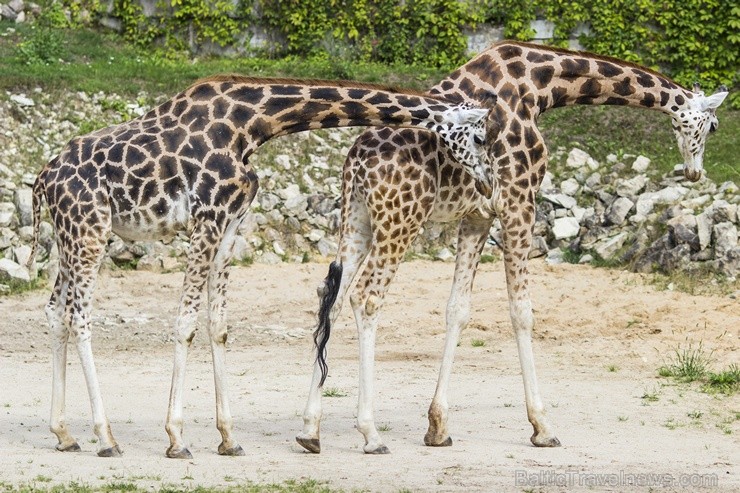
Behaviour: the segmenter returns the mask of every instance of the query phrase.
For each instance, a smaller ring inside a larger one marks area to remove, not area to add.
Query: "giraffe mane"
[[[420,91],[397,87],[392,85],[368,83],[346,80],[310,79],[288,78],[272,78],[254,77],[237,74],[217,74],[196,80],[190,87],[213,82],[227,82],[257,85],[294,85],[327,86],[341,88],[353,88],[374,90],[397,93],[413,96],[436,99],[442,101],[446,101],[443,97],[437,96],[431,96],[427,93]]]
[[[512,40],[504,40],[492,44],[486,51],[493,49],[506,44],[515,45],[526,48],[535,49],[541,51],[545,51],[562,55],[577,56],[613,63],[623,67],[628,67],[637,69],[654,76],[662,78],[691,93],[687,88],[676,82],[667,76],[655,70],[636,63],[627,61],[614,57],[606,55],[602,55],[587,51],[555,47],[551,46]]]

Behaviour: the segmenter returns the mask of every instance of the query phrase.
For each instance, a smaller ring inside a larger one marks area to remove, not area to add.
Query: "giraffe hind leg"
[[[342,227],[337,255],[335,260],[334,277],[340,272],[341,278],[337,286],[336,280],[327,281],[332,272],[317,290],[320,304],[328,303],[328,297],[334,296],[335,300],[332,306],[325,306],[328,310],[325,331],[329,333],[341,311],[344,299],[360,266],[369,252],[371,239],[370,221],[366,207],[353,196],[348,203],[343,204],[343,208],[348,210],[343,214]],[[316,359],[309,393],[303,415],[304,426],[301,433],[296,436],[296,441],[309,452],[320,453],[320,423],[322,412],[321,392],[323,372],[318,359]],[[333,284],[337,293],[330,293],[329,284]]]
[[[69,328],[64,319],[64,312],[69,285],[68,269],[62,257],[59,262],[62,264],[56,279],[52,294],[45,310],[50,329],[53,366],[50,429],[58,438],[57,450],[65,452],[76,452],[82,450],[71,434],[66,424],[65,415],[66,374],[67,352],[69,336]]]

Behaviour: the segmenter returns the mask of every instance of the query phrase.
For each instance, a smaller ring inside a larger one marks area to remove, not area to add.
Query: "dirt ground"
[[[212,371],[205,329],[201,326],[189,356],[185,405],[185,436],[195,459],[180,461],[163,457],[168,441],[164,428],[172,365],[172,328],[183,274],[103,273],[96,298],[93,344],[107,412],[125,456],[118,459],[97,458],[87,394],[75,352],[69,358],[67,420],[84,451],[77,453],[55,452],[56,438],[47,430],[51,387],[51,357],[43,307],[48,289],[0,300],[0,484],[44,486],[75,481],[93,485],[124,481],[155,489],[172,483],[181,486],[233,486],[246,481],[265,483],[314,478],[337,488],[383,491],[465,492],[474,491],[632,491],[698,489],[740,491],[740,397],[704,394],[698,385],[676,384],[655,372],[677,347],[701,344],[717,370],[739,362],[740,300],[731,296],[704,297],[658,290],[638,275],[583,266],[532,264],[532,285],[536,316],[535,352],[542,394],[563,446],[552,450],[531,447],[515,343],[511,332],[502,264],[482,264],[476,281],[471,322],[458,347],[450,392],[452,448],[428,448],[423,445],[427,409],[435,386],[444,335],[444,310],[454,267],[450,263],[415,261],[403,264],[387,298],[378,335],[376,401],[376,420],[392,454],[383,456],[364,456],[362,436],[353,429],[357,390],[357,335],[348,301],[345,305],[331,341],[329,383],[341,396],[325,397],[321,455],[307,454],[295,443],[311,373],[311,334],[317,302],[315,288],[326,274],[327,264],[234,267],[229,294],[229,375],[236,436],[246,451],[246,457],[218,457]]]

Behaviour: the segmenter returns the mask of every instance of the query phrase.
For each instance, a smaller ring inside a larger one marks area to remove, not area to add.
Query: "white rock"
[[[713,229],[715,252],[715,256],[718,258],[724,257],[730,250],[737,248],[738,244],[738,231],[735,225],[725,221],[724,223],[716,224]]]
[[[628,232],[622,232],[613,237],[602,240],[595,245],[594,249],[599,256],[604,259],[609,259],[623,246],[628,236]]]
[[[313,229],[305,236],[312,242],[317,242],[326,235],[324,231],[319,229]]]
[[[563,252],[558,248],[547,251],[547,256],[545,262],[550,265],[556,265],[564,263]]]
[[[590,264],[593,260],[593,256],[589,254],[585,254],[579,259],[578,264]]]
[[[576,199],[567,195],[563,194],[559,194],[542,194],[542,197],[547,200],[566,209],[572,209],[577,204]]]
[[[27,265],[30,258],[31,252],[32,250],[30,246],[26,245],[21,245],[13,249],[13,253],[14,259],[17,263],[23,266]]]
[[[580,223],[586,215],[587,209],[576,206],[574,206],[571,210],[572,213],[574,218]]]
[[[330,239],[326,237],[319,239],[317,244],[317,248],[322,256],[326,257],[335,254],[338,248],[337,243]]]
[[[552,231],[556,239],[563,239],[572,238],[578,235],[580,228],[578,221],[573,217],[564,217],[555,219]]]
[[[26,282],[30,282],[30,275],[27,269],[23,266],[7,258],[2,258],[0,261],[0,280],[11,280],[11,279],[24,281]]]
[[[645,173],[650,165],[651,159],[641,155],[636,158],[631,167],[631,169],[639,173]]]
[[[289,156],[284,154],[280,154],[274,157],[275,161],[278,165],[280,165],[283,169],[287,170],[291,169],[292,165],[291,161]]]
[[[713,226],[713,222],[710,214],[706,211],[696,216],[697,229],[697,233],[699,240],[701,250],[705,249],[710,245]]]
[[[607,163],[612,164],[616,163],[618,160],[618,156],[615,154],[611,153],[607,155],[606,158]]]
[[[437,260],[444,261],[444,262],[454,260],[455,256],[450,250],[446,248],[442,248],[435,256],[436,261]]]
[[[560,184],[561,191],[565,194],[569,196],[574,196],[579,191],[580,187],[579,182],[572,178],[569,178]]]
[[[589,154],[582,150],[577,148],[573,148],[569,153],[566,162],[566,166],[570,168],[580,168],[588,164],[588,160],[593,160]]]
[[[274,241],[272,244],[273,250],[275,253],[281,257],[285,256],[286,252],[278,241]]]
[[[34,101],[26,96],[25,94],[21,94],[17,95],[11,95],[9,99],[14,102],[20,106],[31,107],[35,105]]]
[[[626,180],[618,180],[615,188],[618,196],[623,197],[633,197],[637,195],[642,191],[643,191],[649,180],[646,175],[642,174]]]

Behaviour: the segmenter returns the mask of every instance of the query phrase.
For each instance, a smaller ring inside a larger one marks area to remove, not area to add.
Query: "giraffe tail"
[[[319,387],[323,386],[328,373],[328,366],[326,360],[327,346],[331,331],[331,311],[336,301],[340,286],[343,268],[341,263],[333,261],[330,265],[328,274],[324,281],[324,285],[319,288],[320,300],[320,306],[318,314],[318,324],[314,334],[314,341],[317,353],[316,360],[321,370],[321,378]]]
[[[35,260],[38,250],[40,231],[40,221],[42,201],[45,191],[44,183],[45,169],[37,176],[32,189],[32,211],[33,227],[32,250],[26,265],[27,269],[30,271]]]

